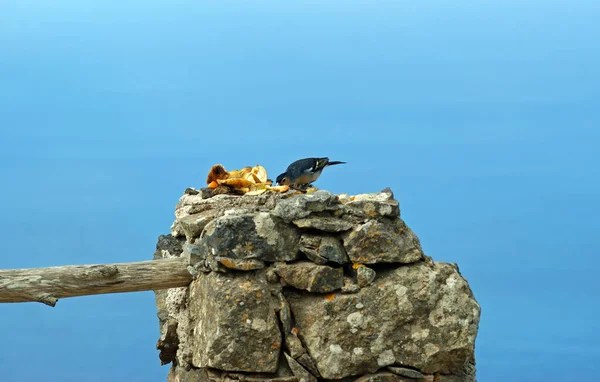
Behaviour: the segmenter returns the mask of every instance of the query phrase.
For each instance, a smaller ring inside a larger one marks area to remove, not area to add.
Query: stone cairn
[[[156,298],[161,334],[157,344],[162,364],[172,363],[168,381],[277,381],[281,382],[338,381],[465,381],[475,381],[474,345],[479,324],[480,308],[468,284],[455,264],[435,262],[423,252],[418,238],[400,218],[400,208],[391,190],[353,196],[333,194],[323,190],[305,194],[268,192],[256,196],[210,195],[188,188],[177,205],[171,234],[159,237],[155,259],[187,256],[194,279],[188,287],[157,291]]]

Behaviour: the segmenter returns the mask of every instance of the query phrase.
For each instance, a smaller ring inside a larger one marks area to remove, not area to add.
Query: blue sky
[[[316,185],[334,192],[375,192],[390,185],[400,202],[403,217],[420,238],[425,251],[436,260],[457,262],[483,308],[476,350],[479,381],[580,381],[598,373],[600,333],[598,218],[600,211],[599,155],[600,129],[600,51],[598,47],[600,4],[592,1],[440,1],[252,2],[132,1],[108,2],[58,0],[53,2],[5,1],[0,4],[0,240],[3,245],[0,269],[150,260],[159,234],[168,233],[177,199],[187,186],[201,187],[211,164],[222,163],[230,169],[262,163],[273,177],[295,159],[320,155],[349,162],[326,171]],[[38,304],[0,304],[0,376],[3,381],[164,381],[169,367],[160,367],[155,345],[159,334],[152,292],[64,299],[54,309]]]

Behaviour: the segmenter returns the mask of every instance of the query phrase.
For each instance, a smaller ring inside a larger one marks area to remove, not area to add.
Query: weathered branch
[[[185,257],[138,262],[97,265],[80,265],[43,268],[0,270],[0,303],[13,302],[40,302],[54,307],[58,299],[62,298],[89,295],[154,290],[186,286],[192,281],[192,276],[187,268],[190,263]]]

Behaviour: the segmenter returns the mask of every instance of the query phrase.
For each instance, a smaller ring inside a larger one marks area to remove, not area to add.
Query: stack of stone
[[[188,287],[156,292],[162,334],[157,344],[163,364],[172,363],[169,381],[434,381],[475,381],[474,344],[478,328],[480,309],[468,285],[455,264],[439,263],[424,255],[418,238],[400,218],[399,205],[389,188],[378,193],[349,196],[320,191],[308,194],[268,193],[256,196],[219,195],[211,198],[189,188],[178,202],[170,235],[160,236],[155,258],[187,256],[194,279]]]

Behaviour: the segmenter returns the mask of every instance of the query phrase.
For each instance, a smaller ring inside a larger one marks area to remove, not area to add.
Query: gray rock
[[[476,382],[473,348],[479,320],[479,307],[455,264],[436,263],[423,253],[418,239],[399,217],[400,207],[389,188],[378,193],[338,197],[326,191],[304,194],[267,192],[257,196],[217,195],[206,199],[203,190],[188,189],[179,201],[170,235],[160,237],[155,255],[157,259],[185,256],[195,278],[188,287],[157,291],[156,296],[161,333],[157,346],[161,363],[174,362],[168,377],[170,381],[250,382],[315,380],[360,381],[425,381]],[[300,251],[311,261],[296,262]]]
[[[183,249],[182,247],[184,242],[183,238],[177,238],[171,235],[160,235],[157,242],[156,249],[153,258],[155,259],[163,259],[177,257],[181,256]],[[168,314],[166,303],[167,290],[155,290],[155,300],[158,312],[157,315],[159,319],[159,326],[161,329],[161,336]]]
[[[299,250],[306,255],[309,259],[317,264],[323,265],[327,263],[327,259],[319,255],[319,249],[321,242],[322,236],[313,234],[303,234],[300,239],[299,246]]]
[[[223,274],[217,273],[200,274],[198,278],[190,284],[189,315],[195,318],[196,322],[193,332],[192,358],[194,367],[206,367],[234,371],[274,373],[277,369],[282,339],[275,311],[279,303],[271,293],[263,270],[251,272],[231,272]]]
[[[480,307],[475,300],[467,283],[452,266],[437,262],[433,267],[421,263],[378,272],[377,282],[351,295],[336,294],[331,298],[303,294],[290,289],[284,289],[284,294],[291,307],[300,338],[324,379],[337,379],[368,372],[372,373],[384,367],[400,364],[411,365],[426,373],[461,374],[464,366],[474,356],[474,344],[479,322]]]
[[[179,226],[184,233],[188,241],[192,241],[194,238],[199,237],[206,225],[213,220],[216,216],[216,212],[211,210],[202,212],[186,216],[178,220]]]
[[[182,255],[187,259],[187,264],[191,265],[195,265],[199,263],[203,263],[206,258],[206,253],[201,250],[197,245],[191,244],[186,242],[183,246],[183,250]]]
[[[353,222],[363,222],[370,219],[374,219],[386,217],[392,218],[396,218],[400,216],[400,212],[399,203],[395,200],[392,191],[387,189],[378,193],[364,194],[356,195],[350,198],[346,196],[342,199],[343,203],[342,207],[336,214],[346,220]]]
[[[285,354],[288,364],[293,374],[298,380],[298,382],[317,382],[316,377],[311,374],[299,363],[293,358],[286,354]]]
[[[286,334],[291,332],[293,326],[291,310],[289,304],[281,292],[277,293],[280,303],[279,315],[282,326],[283,333]]]
[[[184,190],[184,194],[187,195],[197,195],[201,192],[193,188],[187,188]]]
[[[356,272],[357,283],[360,287],[364,287],[371,284],[375,279],[376,275],[376,274],[375,270],[361,264],[357,267]]]
[[[311,262],[298,262],[296,263],[289,263],[277,264],[275,269],[277,273],[286,284],[298,289],[306,290],[310,292],[323,293],[328,293],[340,289],[343,285],[343,270],[340,268],[333,268],[328,266],[318,265]]]
[[[356,228],[342,235],[344,246],[352,263],[368,264],[379,263],[411,263],[419,261],[423,258],[423,254],[419,240],[405,223],[399,219],[393,220],[385,219],[380,221],[378,220],[371,220]]]
[[[325,258],[329,261],[334,263],[341,264],[349,263],[350,262],[344,247],[339,238],[328,236],[324,236],[321,241],[319,248],[318,253],[321,257]]]
[[[300,248],[301,252],[304,253],[307,258],[316,264],[322,265],[326,264],[328,260],[325,258],[319,255],[317,251],[312,250],[305,248]]]
[[[271,374],[266,374],[262,373],[258,374],[245,374],[220,370],[203,368],[201,369],[183,370],[183,368],[177,367],[177,372],[169,375],[169,382],[298,382],[297,378],[293,376],[279,376]],[[176,378],[187,378],[185,379],[174,379]]]
[[[290,261],[297,258],[298,251],[299,233],[296,228],[285,223],[279,218],[265,212],[250,214],[222,216],[210,222],[205,228],[198,242],[198,246],[207,253],[222,257],[228,257],[238,259],[257,259],[265,261]]]
[[[156,246],[156,250],[153,257],[155,259],[159,259],[177,257],[181,256],[183,249],[184,240],[180,238],[176,238],[169,234],[170,235],[160,235]]]
[[[360,289],[360,287],[352,278],[348,277],[344,277],[344,282],[342,287],[341,292],[346,294],[350,294],[358,292]]]
[[[379,373],[373,374],[368,374],[361,377],[355,380],[355,382],[414,382],[414,380],[409,378],[404,378],[395,374],[386,372]]]
[[[210,378],[205,369],[187,369],[183,367],[177,366],[172,366],[167,377],[167,382],[221,382],[216,379]]]
[[[159,356],[162,366],[171,362],[175,359],[179,344],[179,340],[177,334],[177,330],[178,322],[174,319],[167,318],[163,325],[161,329],[161,336],[157,342],[156,348],[159,350]]]
[[[247,271],[261,269],[265,268],[265,264],[263,261],[254,259],[241,259],[218,257],[214,259],[224,266],[230,269],[240,270],[243,271]]]
[[[296,359],[306,370],[307,370],[313,375],[317,377],[318,378],[322,377],[321,376],[312,359],[306,352]]]
[[[425,376],[420,372],[419,371],[408,368],[396,366],[389,366],[387,369],[393,373],[397,375],[409,378],[418,379],[423,379]]]
[[[269,212],[273,210],[278,200],[288,197],[289,195],[273,192],[269,192],[256,196],[217,195],[211,197],[213,189],[200,189],[202,194],[192,195],[185,194],[180,198],[175,211],[175,215],[178,220],[185,216],[211,210],[218,216],[224,215],[226,210],[247,209],[254,212]]]
[[[305,354],[306,352],[299,338],[292,332],[284,333],[285,344],[285,348],[293,358],[298,358]]]
[[[476,382],[475,377],[472,375],[460,376],[454,375],[436,374],[434,378],[434,381],[439,382]]]
[[[308,216],[315,212],[332,211],[338,209],[341,204],[335,195],[327,191],[320,190],[309,194],[294,195],[286,199],[282,199],[278,200],[274,209],[273,214],[282,218],[284,221],[289,222],[307,217]]]
[[[349,262],[349,260],[345,250],[340,240],[336,237],[311,234],[302,234],[300,241],[299,249],[303,253],[312,261],[318,264],[326,264],[328,261],[339,264],[344,264]]]
[[[353,228],[353,224],[347,221],[334,217],[309,217],[307,218],[299,219],[292,221],[297,227],[305,229],[314,229],[326,232],[330,232],[334,233],[341,232],[349,230]]]

